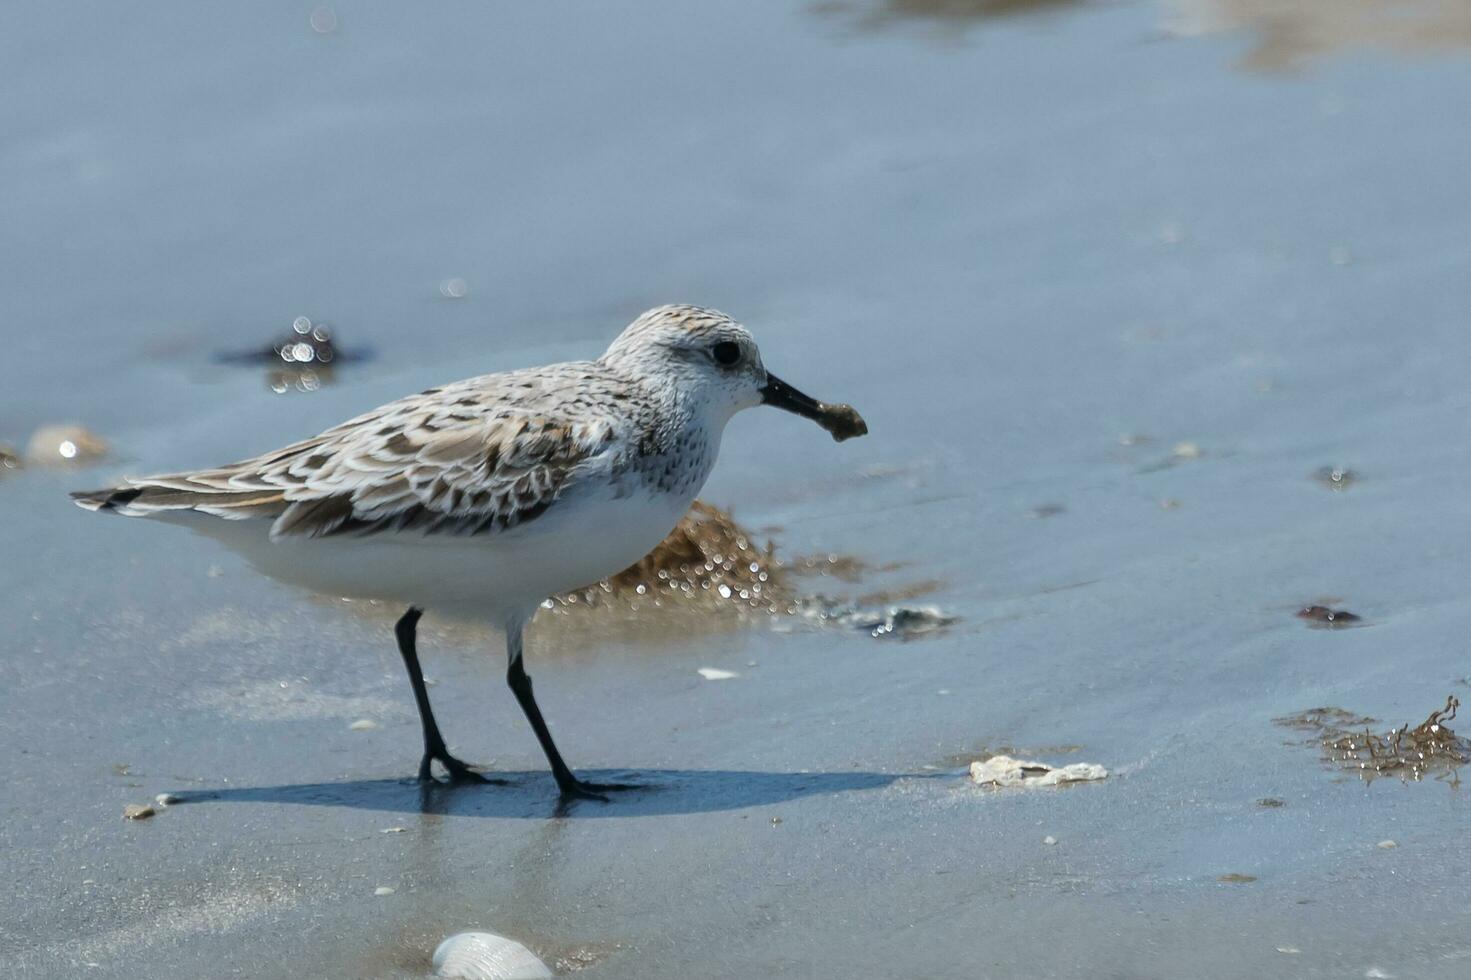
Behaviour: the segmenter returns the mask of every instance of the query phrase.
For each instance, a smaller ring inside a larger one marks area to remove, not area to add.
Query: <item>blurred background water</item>
[[[1467,808],[1459,786],[1337,773],[1274,719],[1324,704],[1412,725],[1467,686],[1465,374],[1471,214],[1471,15],[1461,2],[902,0],[719,3],[53,4],[9,9],[0,38],[0,440],[21,448],[43,424],[82,423],[112,447],[95,466],[1,469],[0,861],[13,888],[0,902],[0,960],[8,977],[425,976],[438,939],[470,926],[508,933],[586,977],[1450,977],[1470,975]],[[790,417],[753,413],[734,421],[706,497],[774,536],[783,554],[850,554],[882,568],[854,591],[925,581],[956,627],[907,644],[838,631],[537,624],[530,660],[547,713],[574,765],[640,772],[658,791],[556,820],[538,748],[503,686],[498,645],[441,623],[423,645],[438,713],[459,754],[518,774],[515,787],[418,796],[417,725],[383,616],[292,595],[182,532],[80,514],[64,493],[130,473],[217,463],[263,451],[430,383],[599,351],[640,309],[666,301],[713,305],[751,326],[773,370],[816,395],[857,404],[874,435],[842,447]],[[999,749],[1109,766],[1109,781],[1050,794],[986,792],[966,784],[960,765]],[[299,316],[330,325],[350,358],[278,395],[267,370],[225,356],[269,348]],[[193,789],[220,797],[123,822],[122,805]],[[1316,631],[1292,613],[1313,602],[1353,609],[1358,628]]]

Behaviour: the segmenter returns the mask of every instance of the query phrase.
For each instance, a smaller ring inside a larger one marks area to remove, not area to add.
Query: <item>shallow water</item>
[[[111,442],[113,457],[87,470],[0,470],[5,571],[0,573],[1,866],[0,960],[15,977],[424,976],[438,941],[467,928],[501,932],[590,977],[1455,977],[1471,971],[1465,886],[1471,849],[1464,792],[1445,783],[1345,778],[1272,720],[1326,704],[1412,726],[1467,685],[1465,555],[1466,284],[1471,60],[1438,6],[1406,5],[1438,44],[1363,43],[1380,34],[1307,3],[1292,57],[1261,63],[1272,5],[1179,3],[440,5],[427,12],[339,2],[312,27],[312,4],[39,7],[11,12],[0,50],[15,83],[0,90],[0,269],[0,440],[20,447],[42,423],[81,421]],[[175,529],[83,515],[63,493],[128,473],[219,462],[267,449],[408,391],[471,373],[594,353],[639,309],[667,300],[714,304],[751,325],[772,368],[815,395],[858,405],[873,435],[841,446],[799,419],[754,412],[733,422],[706,497],[776,536],[783,555],[834,553],[904,567],[813,587],[856,594],[936,580],[931,600],[962,622],[906,644],[847,631],[539,621],[528,654],[543,706],[573,764],[650,783],[646,793],[557,815],[539,750],[504,686],[494,639],[427,620],[423,652],[439,717],[460,755],[507,772],[513,786],[422,792],[412,784],[418,726],[382,611],[298,597]],[[330,323],[343,344],[376,352],[313,393],[272,394],[265,370],[218,363],[218,354],[266,345],[300,316]],[[1000,750],[1025,758],[1103,763],[1109,780],[1054,792],[990,793],[966,785],[962,761]],[[1355,629],[1314,629],[1293,614],[1313,603],[1354,611]],[[126,823],[121,808],[168,791],[187,802]],[[1352,469],[1352,486],[1326,488],[1322,468]]]

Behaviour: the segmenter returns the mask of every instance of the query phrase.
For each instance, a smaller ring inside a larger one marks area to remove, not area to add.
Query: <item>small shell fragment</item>
[[[29,441],[26,456],[34,463],[56,466],[82,465],[94,462],[107,454],[109,446],[101,437],[78,425],[47,425],[36,430]]]
[[[1378,842],[1376,846],[1381,849],[1392,849],[1398,847],[1397,842],[1391,839],[1386,839]]]
[[[1088,763],[1076,763],[1057,768],[1039,762],[1019,760],[1005,755],[997,755],[985,760],[971,763],[970,774],[973,781],[980,785],[1002,788],[1011,787],[1048,787],[1070,782],[1100,780],[1106,778],[1108,773],[1104,766]]]
[[[379,726],[377,722],[371,719],[364,718],[354,721],[349,725],[349,729],[353,731],[365,731],[377,729]]]
[[[736,678],[740,676],[737,672],[716,668],[704,667],[698,669],[698,673],[704,678],[708,680],[724,680]]]
[[[483,932],[466,932],[451,936],[442,942],[434,952],[433,961],[436,976],[450,980],[550,980],[553,976],[551,970],[526,947],[515,941],[496,934]]]
[[[382,897],[391,895],[395,893],[395,889],[387,886],[380,886],[375,888],[374,895],[378,897]]]
[[[128,820],[142,820],[150,818],[154,816],[156,811],[152,805],[129,804],[124,807],[123,813],[123,817]]]
[[[162,808],[166,808],[170,806],[184,802],[182,797],[168,793],[162,793],[155,796],[154,801],[155,806]]]

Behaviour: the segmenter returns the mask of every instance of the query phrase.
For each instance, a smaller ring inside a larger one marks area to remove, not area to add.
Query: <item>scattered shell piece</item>
[[[698,669],[698,673],[707,680],[723,680],[736,678],[740,676],[737,672],[715,668],[705,667]]]
[[[1180,459],[1195,459],[1200,458],[1203,454],[1201,447],[1196,443],[1187,441],[1176,444],[1173,448],[1172,453],[1175,458]]]
[[[443,297],[457,299],[465,297],[469,287],[463,278],[452,277],[442,280],[439,286],[439,292]]]
[[[1375,846],[1381,849],[1392,849],[1398,847],[1397,842],[1391,839],[1386,839],[1378,842]]]
[[[338,20],[335,11],[331,5],[326,3],[316,6],[309,15],[309,22],[313,31],[320,34],[329,34],[335,32],[338,27]]]
[[[19,469],[22,464],[21,460],[14,448],[4,443],[0,443],[0,471],[12,469]]]
[[[1100,780],[1107,777],[1108,771],[1101,765],[1086,763],[1077,763],[1055,768],[1040,762],[1020,760],[1006,755],[997,755],[983,761],[972,762],[969,768],[971,777],[976,784],[1001,788],[1024,786],[1028,788],[1054,786],[1071,782]]]
[[[773,816],[771,819],[772,826],[776,826],[780,825],[784,822],[782,817],[778,816]]]
[[[465,932],[449,937],[438,946],[433,955],[433,964],[437,976],[451,980],[549,980],[554,976],[545,964],[523,945],[500,935],[483,932]]]
[[[379,833],[388,834],[397,834],[406,832],[406,828],[399,826],[390,827],[381,829]]]
[[[1280,808],[1285,806],[1285,801],[1279,798],[1268,797],[1259,799],[1256,802],[1257,806],[1263,808]]]
[[[597,964],[607,955],[605,951],[591,948],[576,948],[558,956],[555,962],[556,974],[562,974],[577,972]]]
[[[1331,608],[1327,606],[1314,604],[1302,608],[1294,615],[1322,628],[1341,628],[1350,624],[1360,622],[1362,617],[1347,610]]]
[[[1297,955],[1301,954],[1301,950],[1299,948],[1291,946],[1280,946],[1275,948],[1277,952],[1288,955]]]
[[[1376,967],[1370,967],[1365,974],[1366,980],[1394,980],[1394,975]]]
[[[375,888],[374,895],[378,897],[382,897],[394,894],[396,889],[386,886],[380,886]]]
[[[364,731],[377,729],[379,726],[377,722],[371,719],[364,718],[354,721],[349,725],[349,729],[353,731]]]
[[[1249,883],[1254,882],[1258,879],[1252,875],[1236,873],[1230,873],[1219,876],[1217,880],[1223,883]]]
[[[1057,844],[1057,840],[1053,835],[1048,835],[1043,838],[1042,843],[1045,845],[1053,845]]]
[[[184,802],[183,798],[170,793],[162,793],[155,796],[154,803],[157,807],[164,808]]]
[[[152,805],[129,804],[124,807],[123,812],[123,817],[128,820],[143,820],[153,817],[156,813],[155,809]]]
[[[26,454],[30,461],[43,465],[85,465],[96,461],[106,455],[109,447],[100,437],[79,425],[61,424],[44,426],[36,430],[29,441]]]
[[[1314,472],[1313,477],[1316,481],[1329,489],[1337,491],[1345,490],[1355,483],[1359,478],[1357,473],[1345,467],[1329,466],[1321,468]]]

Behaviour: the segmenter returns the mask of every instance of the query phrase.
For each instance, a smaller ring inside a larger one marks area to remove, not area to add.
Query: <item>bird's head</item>
[[[705,404],[725,420],[739,411],[765,404],[812,419],[840,441],[867,433],[867,426],[855,410],[846,405],[833,405],[815,400],[783,382],[765,368],[754,338],[743,326],[719,311],[684,305],[654,307],[640,316],[621,333],[603,356],[603,361],[638,376],[675,385],[682,394]]]

